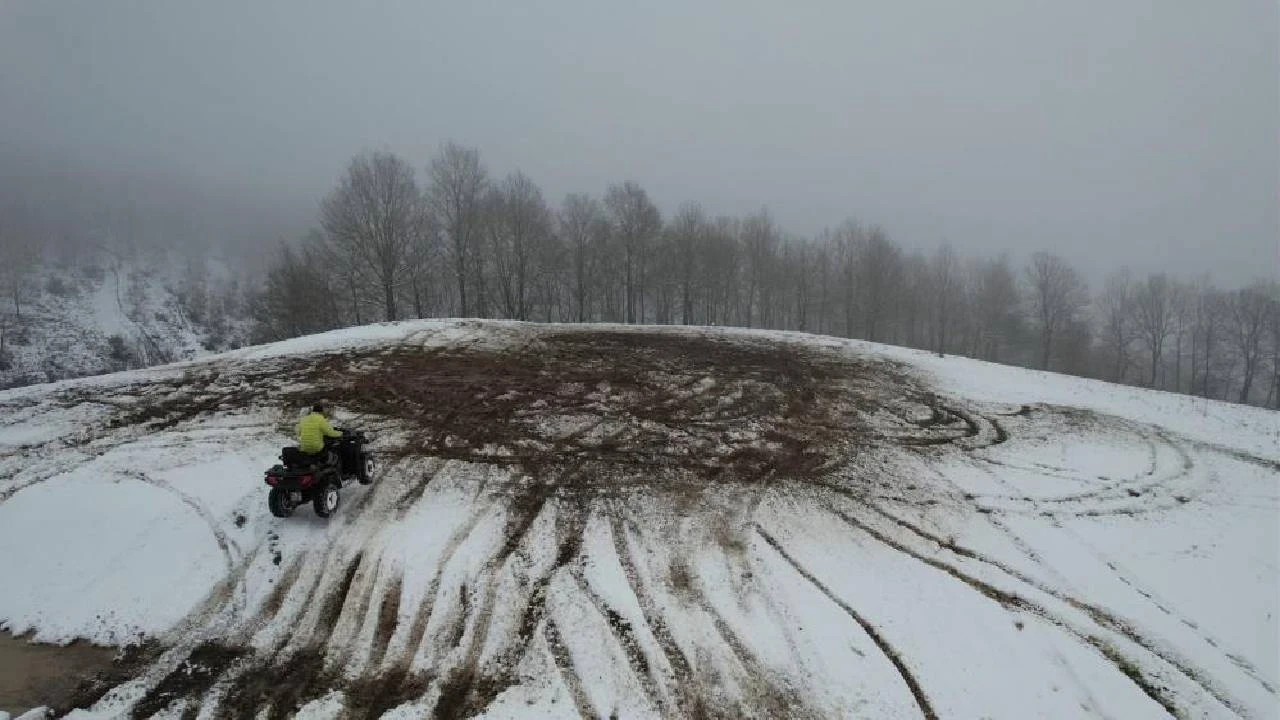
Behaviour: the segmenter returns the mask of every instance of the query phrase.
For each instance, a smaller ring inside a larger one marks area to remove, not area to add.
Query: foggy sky
[[[965,255],[1052,249],[1079,266],[1094,281],[1113,266],[1211,276],[1227,286],[1280,273],[1280,20],[1274,0],[1180,0],[889,2],[727,0],[696,2],[168,2],[3,0],[0,4],[0,142],[69,154],[88,165],[174,170],[204,182],[258,193],[308,221],[351,155],[364,149],[392,149],[421,170],[438,144],[448,139],[479,147],[492,175],[521,169],[536,180],[554,205],[568,192],[602,193],[608,183],[636,179],[668,214],[683,200],[698,200],[711,214],[742,214],[767,206],[785,229],[808,235],[851,216],[881,225],[902,244],[931,250],[945,240]]]

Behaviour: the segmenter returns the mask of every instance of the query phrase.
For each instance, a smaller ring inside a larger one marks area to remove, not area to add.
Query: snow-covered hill
[[[227,315],[219,304],[225,300],[210,293],[206,269],[200,270],[200,287],[182,287],[186,279],[177,271],[133,264],[108,267],[90,264],[76,268],[41,265],[24,277],[17,306],[10,297],[1,298],[0,318],[4,339],[0,360],[0,388],[99,374],[175,360],[186,359],[245,344],[249,328],[242,316]]]
[[[72,717],[696,717],[1053,718],[1277,717],[1280,544],[1280,420],[1273,412],[806,334],[422,320],[328,333],[170,366],[0,392],[0,625],[43,641],[137,642],[105,680],[74,698]],[[340,407],[340,421],[369,431],[384,462],[374,486],[349,486],[335,518],[270,516],[263,479],[300,409],[323,397]]]

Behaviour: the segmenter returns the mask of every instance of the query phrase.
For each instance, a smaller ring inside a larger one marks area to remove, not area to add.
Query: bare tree
[[[699,249],[697,263],[703,299],[702,322],[713,325],[731,324],[735,321],[733,316],[737,286],[744,271],[741,248],[737,240],[739,222],[729,217],[717,217],[711,224],[705,241]]]
[[[930,315],[933,331],[933,350],[941,355],[947,352],[949,335],[962,294],[963,289],[959,264],[956,254],[950,245],[942,245],[930,262]]]
[[[1110,355],[1110,379],[1115,382],[1122,382],[1129,364],[1129,350],[1134,338],[1134,294],[1132,281],[1128,269],[1121,269],[1109,278],[1102,294],[1098,299],[1098,307],[1103,343]]]
[[[495,271],[495,280],[505,316],[523,320],[529,319],[531,292],[535,279],[534,275],[551,235],[551,217],[540,190],[527,176],[518,172],[507,177],[499,187],[491,189],[487,197],[487,228]]]
[[[1234,347],[1243,365],[1242,383],[1238,401],[1243,404],[1248,401],[1261,355],[1262,341],[1268,325],[1269,299],[1264,285],[1258,284],[1253,286],[1236,291],[1229,296],[1227,305],[1230,319],[1229,330]]]
[[[0,215],[0,285],[12,303],[15,317],[21,319],[23,302],[28,292],[32,274],[42,255],[42,236],[39,228],[27,222],[31,219],[11,209]]]
[[[272,341],[330,329],[341,325],[343,313],[337,302],[338,297],[330,281],[329,265],[315,244],[304,244],[299,250],[283,244],[267,276],[263,291],[254,302],[254,312],[258,325],[258,341]]]
[[[409,279],[409,298],[412,304],[414,317],[421,318],[427,316],[433,303],[432,299],[433,289],[440,285],[437,269],[440,265],[439,232],[433,216],[423,196],[415,217],[415,224],[411,234],[412,239],[407,259],[407,275]]]
[[[613,230],[620,242],[624,255],[626,323],[643,322],[643,298],[645,287],[645,274],[649,246],[661,230],[662,221],[658,209],[650,200],[647,194],[638,184],[629,181],[619,185],[610,185],[605,196],[605,205],[610,214]]]
[[[745,218],[741,227],[741,236],[746,264],[746,284],[743,302],[746,327],[753,327],[758,317],[767,326],[766,314],[771,306],[768,284],[775,260],[779,239],[777,229],[767,209]]]
[[[1040,339],[1040,368],[1049,369],[1055,340],[1074,320],[1087,301],[1086,289],[1075,270],[1061,258],[1046,252],[1034,254],[1031,265],[1026,270],[1032,313]]]
[[[854,338],[859,317],[860,301],[858,290],[860,264],[864,256],[863,247],[865,243],[864,233],[856,220],[849,219],[838,228],[832,237],[833,251],[838,267],[838,282],[840,289],[841,305],[844,322],[844,336]]]
[[[1280,282],[1271,282],[1266,286],[1268,299],[1269,334],[1271,345],[1270,360],[1272,367],[1272,380],[1268,391],[1267,404],[1276,409],[1280,409]]]
[[[1172,289],[1168,277],[1163,274],[1156,274],[1148,277],[1146,281],[1138,283],[1134,292],[1132,308],[1134,313],[1135,326],[1139,337],[1148,350],[1151,364],[1149,386],[1156,388],[1161,359],[1168,336],[1172,328]]]
[[[701,206],[695,203],[687,203],[682,205],[670,222],[675,275],[678,283],[680,302],[680,322],[685,325],[693,322],[695,299],[695,279],[699,277],[699,247],[705,243],[710,230],[709,225]]]
[[[1019,296],[1016,277],[1005,255],[995,260],[979,263],[973,287],[972,307],[975,320],[976,352],[980,358],[995,362],[1001,361],[1003,349],[1014,342],[1019,332]]]
[[[560,237],[566,246],[572,268],[572,294],[574,306],[573,315],[578,322],[586,322],[591,315],[590,310],[589,293],[593,283],[593,275],[599,260],[600,250],[608,235],[608,224],[599,201],[586,195],[570,194],[565,199],[557,218]]]
[[[411,165],[391,153],[376,152],[359,155],[351,161],[337,188],[321,204],[321,225],[334,248],[362,275],[379,287],[382,295],[384,315],[387,320],[398,319],[397,296],[398,285],[408,273],[408,264],[420,230],[421,200]]]
[[[1224,334],[1221,329],[1225,303],[1220,292],[1210,285],[1205,278],[1198,283],[1191,311],[1191,356],[1192,360],[1191,377],[1191,392],[1206,397],[1210,397],[1211,381],[1213,374],[1215,352]]]
[[[477,284],[471,264],[481,235],[482,204],[488,184],[487,174],[481,162],[479,151],[473,148],[465,148],[451,142],[443,146],[429,164],[431,182],[427,194],[428,205],[440,231],[445,236],[452,256],[457,283],[462,316],[470,316],[473,310],[472,298],[467,291]]]
[[[858,261],[858,283],[861,289],[859,306],[863,320],[864,335],[867,340],[878,343],[882,338],[882,331],[891,318],[890,306],[902,281],[902,261],[900,249],[891,242],[883,230],[874,225],[865,236],[865,240],[859,247],[860,257]]]
[[[1183,368],[1184,349],[1188,334],[1191,328],[1191,320],[1193,304],[1195,300],[1195,287],[1187,283],[1174,281],[1171,289],[1170,308],[1172,316],[1172,326],[1171,331],[1174,342],[1173,354],[1174,375],[1172,389],[1177,392],[1183,392],[1182,374]]]

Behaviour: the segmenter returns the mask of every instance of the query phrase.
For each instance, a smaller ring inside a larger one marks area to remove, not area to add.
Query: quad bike
[[[279,457],[282,462],[265,471],[265,483],[271,487],[268,498],[269,511],[276,517],[289,517],[299,505],[311,502],[316,515],[323,518],[329,518],[338,507],[340,488],[354,480],[366,485],[371,483],[375,458],[364,448],[368,438],[362,433],[343,429],[341,437],[326,440],[325,451],[314,455],[307,454],[292,446],[283,448]]]

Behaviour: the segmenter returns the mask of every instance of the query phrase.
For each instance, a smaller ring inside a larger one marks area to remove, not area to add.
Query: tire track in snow
[[[680,712],[688,716],[700,710],[700,699],[691,693],[693,688],[678,680],[683,678],[694,679],[692,664],[676,640],[655,600],[645,588],[644,581],[630,547],[620,505],[615,502],[609,515],[610,523],[610,534],[616,556],[632,595],[636,598],[644,622],[677,681],[673,690]]]
[[[965,493],[983,513],[997,512],[1050,517],[1102,517],[1116,515],[1138,516],[1177,508],[1202,492],[1205,485],[1213,481],[1212,473],[1204,474],[1208,481],[1179,488],[1174,485],[1195,476],[1196,464],[1184,446],[1173,441],[1165,432],[1154,432],[1154,436],[1178,457],[1177,468],[1157,475],[1155,471],[1148,471],[1137,478],[1115,481],[1089,491],[1056,496],[1036,497],[1024,493],[1005,495]],[[1019,466],[1010,467],[1055,478],[1054,472]],[[983,462],[999,466],[1006,464],[987,458],[976,458]]]
[[[339,653],[334,663],[339,669],[349,667],[364,626],[369,620],[368,615],[373,596],[383,571],[382,559],[379,555],[370,563],[363,563],[354,578],[352,591],[356,597],[355,604],[345,603],[335,622],[331,634],[324,644],[331,654],[335,640],[340,643]]]
[[[1194,632],[1203,642],[1217,650],[1243,673],[1255,681],[1268,692],[1273,695],[1277,695],[1277,690],[1274,684],[1265,678],[1251,662],[1236,654],[1222,649],[1222,642],[1203,629],[1195,622],[1172,609],[1171,605],[1143,587],[1132,578],[1132,573],[1107,556],[1092,543],[1079,534],[1064,525],[1059,524],[1055,526],[1071,537],[1096,559],[1107,567],[1118,580],[1147,601],[1158,610]]]
[[[826,507],[828,511],[848,524],[895,550],[949,575],[1003,606],[1028,611],[1056,625],[1099,651],[1146,694],[1175,716],[1179,715],[1177,699],[1169,695],[1167,689],[1145,677],[1139,665],[1113,645],[1092,634],[1082,631],[1043,604],[1018,594],[1002,590],[947,563],[915,551],[854,517],[834,507]],[[1100,607],[1073,597],[1010,567],[949,543],[938,542],[941,547],[996,568],[1017,580],[1064,603],[1083,613],[1098,626],[1124,638],[1170,667],[1223,706],[1242,717],[1248,717],[1241,703],[1211,681],[1206,674],[1172,651],[1160,648],[1157,643]],[[929,540],[928,531],[921,531],[891,515],[872,507],[900,525]]]
[[[580,592],[588,599],[605,622],[621,649],[634,676],[640,684],[642,691],[653,705],[669,716],[673,716],[677,709],[672,702],[661,690],[657,680],[654,676],[654,670],[645,653],[634,628],[596,592],[587,579],[580,565],[576,564],[571,567],[571,574]],[[673,678],[661,678],[664,682],[677,680]]]
[[[426,640],[426,631],[440,587],[442,576],[458,550],[491,508],[493,504],[484,504],[477,503],[468,519],[451,534],[444,547],[436,564],[432,577],[409,626],[406,649],[402,662],[407,666],[412,664]]]
[[[486,562],[478,582],[482,589],[470,591],[477,598],[470,602],[464,585],[463,592],[463,612],[459,621],[456,645],[460,646],[467,633],[468,617],[475,617],[470,624],[470,638],[460,661],[447,670],[437,670],[441,695],[438,705],[466,712],[474,710],[481,711],[490,703],[496,693],[489,682],[478,688],[478,681],[484,679],[479,662],[488,641],[495,609],[498,605],[499,580],[510,559],[527,539],[529,530],[543,513],[548,503],[547,494],[534,495],[529,505],[516,505],[507,520],[507,538],[496,555]],[[526,604],[526,615],[540,613],[545,605],[545,593],[550,574],[557,569],[553,567],[548,576],[535,583]]]
[[[305,552],[296,556],[293,561],[299,568],[298,574],[285,590],[276,613],[259,631],[277,630],[277,635],[272,641],[266,654],[267,658],[276,658],[284,651],[293,635],[283,633],[284,627],[294,627],[301,624],[311,606],[311,600],[322,586],[334,549],[332,544],[326,542],[324,552],[319,554],[319,558],[313,560],[312,553]],[[287,607],[291,609],[290,616],[281,621],[279,611]],[[304,575],[305,570],[306,582],[301,582]]]
[[[208,527],[225,559],[228,571],[233,569],[235,565],[235,555],[242,554],[237,544],[227,535],[211,512],[195,498],[166,481],[151,476],[143,472],[135,471],[127,476],[158,488],[170,493],[177,497],[200,517]]]
[[[785,692],[775,688],[773,693],[763,691],[757,686],[765,683],[770,675],[767,667],[728,622],[724,616],[709,599],[697,578],[690,576],[687,585],[682,588],[681,597],[702,611],[710,619],[714,629],[734,659],[744,672],[748,681],[744,689],[751,699],[768,716],[777,714],[768,711],[775,710]],[[634,516],[628,513],[626,522],[632,537],[643,540],[644,534]],[[751,504],[753,509],[761,502],[759,498]]]
[[[1154,433],[1143,432],[1138,434],[1149,454],[1149,464],[1146,470],[1132,478],[1113,480],[1083,491],[1061,495],[1036,497],[1024,494],[999,495],[981,494],[979,498],[1005,500],[1036,504],[1041,503],[1077,503],[1089,500],[1123,498],[1129,488],[1143,487],[1143,478],[1153,478],[1159,469],[1157,447]],[[1025,465],[978,456],[979,461],[1000,467],[1081,483],[1093,484],[1095,479],[1081,477],[1067,469],[1037,463]],[[1158,477],[1154,482],[1146,481],[1145,486],[1150,487],[1161,482]]]
[[[922,714],[928,720],[938,720],[938,716],[932,706],[926,694],[895,648],[887,642],[877,629],[847,603],[838,596],[824,583],[804,567],[771,535],[757,524],[756,531],[774,550],[806,580],[840,608],[859,625],[885,656],[894,666],[910,692]]]
[[[552,617],[546,617],[543,623],[543,636],[554,663],[567,689],[581,718],[599,717],[585,690],[581,679],[575,670],[560,630]]]
[[[1220,444],[1196,440],[1188,440],[1194,446],[1224,455],[1245,463],[1252,464],[1276,472],[1280,472],[1280,460],[1266,458],[1259,455]]]

